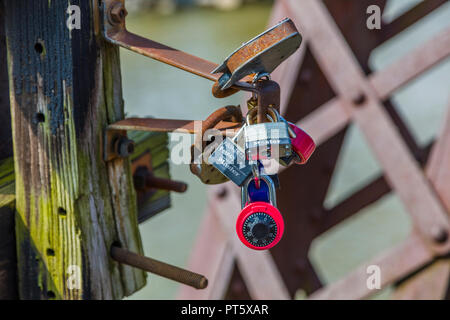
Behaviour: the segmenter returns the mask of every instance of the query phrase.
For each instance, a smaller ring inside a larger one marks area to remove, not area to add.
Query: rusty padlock
[[[212,129],[222,121],[230,121],[239,124],[243,124],[243,115],[240,106],[227,106],[217,110],[208,117],[202,124],[201,132],[197,133],[195,138],[195,142],[191,147],[191,160],[190,169],[192,173],[199,177],[202,182],[206,184],[220,184],[228,181],[228,179],[218,170],[212,165],[207,162],[207,160],[214,150],[219,144],[218,142],[211,142],[209,143],[203,139],[205,133],[208,129]]]
[[[279,65],[297,50],[302,42],[302,38],[292,20],[287,17],[274,26],[245,43],[226,58],[222,64],[212,71],[212,73],[223,73],[219,79],[219,85],[222,90],[229,88],[243,78],[251,74],[255,74],[258,76],[264,74],[270,74]]]

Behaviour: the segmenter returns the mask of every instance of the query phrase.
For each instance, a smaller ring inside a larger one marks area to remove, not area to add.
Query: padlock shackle
[[[279,114],[280,113],[276,112],[276,109],[268,106],[267,111],[266,117],[269,121],[274,122],[278,122],[280,119]],[[252,108],[254,109],[249,110],[246,116],[246,124],[249,125],[255,124],[254,119],[255,118],[257,117],[257,108]]]
[[[275,185],[272,179],[268,176],[264,174],[259,175],[259,179],[264,181],[267,185],[269,190],[269,194],[270,202],[275,208],[277,206]],[[243,208],[247,205],[248,205],[250,199],[248,197],[248,188],[250,184],[254,178],[252,176],[247,179],[247,180],[241,188],[241,208]]]
[[[229,105],[218,109],[208,116],[206,120],[202,124],[201,130],[196,133],[194,143],[191,147],[191,158],[190,171],[200,179],[204,184],[219,184],[228,181],[228,178],[226,177],[210,164],[206,162],[207,160],[214,150],[212,145],[207,147],[206,145],[206,141],[203,141],[203,136],[208,129],[213,129],[222,121],[231,121],[241,125],[243,118],[242,112],[240,106]],[[200,163],[195,163],[199,156]]]

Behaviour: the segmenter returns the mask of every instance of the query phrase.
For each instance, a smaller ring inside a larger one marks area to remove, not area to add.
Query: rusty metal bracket
[[[240,90],[247,91],[254,91],[254,86],[251,84],[255,76],[271,73],[277,66],[299,48],[302,39],[293,22],[288,18],[283,20],[271,28],[249,41],[234,52],[220,66],[212,62],[129,32],[126,28],[125,20],[127,13],[123,0],[103,0],[103,33],[106,40],[114,44],[148,57],[194,74],[214,82],[212,92],[215,97],[222,98],[233,94]]]
[[[144,118],[130,118],[121,120],[108,126],[107,131],[118,131],[122,130],[128,131],[133,130],[138,131],[161,132],[174,132],[194,134],[201,130],[203,122],[202,120],[190,120],[168,119]],[[231,130],[236,132],[239,128],[240,124],[228,121],[221,121],[214,127],[217,129],[223,131]],[[199,127],[201,128],[196,128],[196,122]]]
[[[248,87],[243,83],[236,83],[233,87],[226,90],[221,90],[218,85],[218,80],[221,74],[213,74],[212,71],[217,68],[217,64],[157,42],[132,33],[126,29],[125,18],[127,14],[123,0],[103,0],[103,30],[104,38],[111,43],[117,45],[145,56],[170,65],[204,78],[215,82],[213,89],[213,95],[217,97],[226,97],[240,90],[244,90]],[[242,80],[248,83],[252,81],[252,77],[248,77]]]
[[[161,119],[149,118],[128,118],[109,125],[106,129],[105,133],[104,154],[104,161],[110,161],[120,157],[127,157],[132,153],[134,144],[133,141],[128,139],[126,133],[128,131],[169,132],[174,132],[192,134],[201,133],[202,129],[206,121],[198,120]],[[221,121],[214,127],[227,135],[233,136],[241,126],[241,123],[226,121]]]
[[[170,132],[186,133],[191,134],[201,134],[204,127],[211,127],[211,123],[214,122],[213,128],[221,131],[224,135],[232,137],[242,126],[241,122],[228,121],[216,119],[219,115],[219,109],[210,115],[207,120],[191,120],[147,118],[132,118],[124,119],[109,125],[106,129],[105,137],[104,156],[105,161],[110,161],[118,157],[126,157],[132,153],[133,146],[133,142],[127,138],[126,131]],[[263,116],[269,106],[279,110],[280,102],[280,86],[275,82],[271,80],[259,80],[253,85],[249,85],[246,90],[252,92],[258,107],[258,121],[263,122]]]

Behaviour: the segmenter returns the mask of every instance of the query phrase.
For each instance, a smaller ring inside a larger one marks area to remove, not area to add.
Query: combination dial
[[[243,225],[243,234],[245,238],[248,242],[254,246],[259,247],[263,247],[267,246],[272,243],[275,239],[277,234],[277,226],[275,220],[269,215],[260,211],[249,216],[245,221]]]

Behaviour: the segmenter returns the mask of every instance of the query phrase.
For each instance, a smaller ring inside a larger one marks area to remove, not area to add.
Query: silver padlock
[[[282,157],[288,157],[292,154],[290,137],[289,132],[289,127],[285,121],[281,121],[277,112],[270,108],[268,111],[267,118],[272,122],[268,122],[256,124],[253,123],[253,119],[256,115],[257,107],[248,112],[246,121],[247,125],[244,130],[244,136],[245,150],[247,159],[254,161],[262,159],[278,159]]]
[[[252,166],[246,158],[242,144],[238,143],[242,141],[242,138],[246,125],[245,123],[232,139],[226,137],[223,141],[208,158],[208,163],[212,164],[217,169],[226,177],[240,187],[252,173]]]

